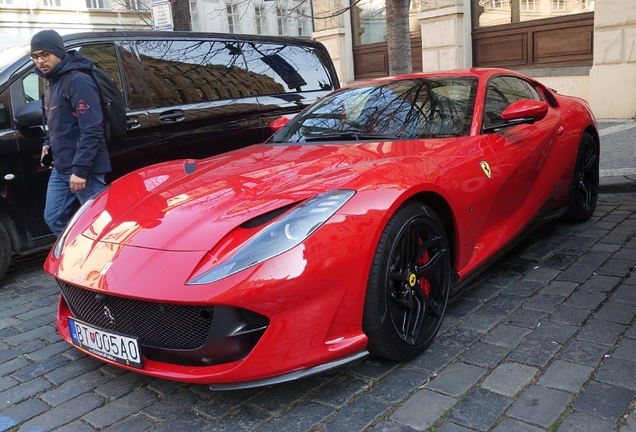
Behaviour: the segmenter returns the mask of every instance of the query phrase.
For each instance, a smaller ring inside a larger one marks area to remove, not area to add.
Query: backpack
[[[93,77],[99,91],[104,121],[104,129],[105,141],[108,148],[112,144],[122,142],[125,138],[127,126],[126,110],[122,95],[116,85],[114,80],[103,70],[95,66],[91,69],[73,70],[66,73],[64,77],[63,90],[63,97],[70,102],[72,76],[77,72],[81,72],[86,73]]]

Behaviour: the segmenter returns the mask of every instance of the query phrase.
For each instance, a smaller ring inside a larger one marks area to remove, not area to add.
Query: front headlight
[[[259,233],[247,242],[233,255],[202,275],[196,277],[186,283],[188,285],[208,284],[214,282],[257,264],[289,250],[301,243],[322,225],[356,193],[352,190],[336,190],[315,196],[286,214]]]
[[[94,203],[97,198],[102,192],[110,186],[108,184],[107,186],[87,200],[74,214],[66,226],[64,230],[58,238],[54,246],[53,251],[53,257],[58,260],[60,257],[68,235],[70,231],[81,215]]]

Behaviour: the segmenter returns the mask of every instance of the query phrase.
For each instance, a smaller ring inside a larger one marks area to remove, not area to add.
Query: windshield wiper
[[[321,141],[327,141],[348,140],[352,141],[377,140],[395,140],[399,137],[365,133],[345,132],[339,132],[341,133],[330,134],[311,136],[304,136],[306,142]]]

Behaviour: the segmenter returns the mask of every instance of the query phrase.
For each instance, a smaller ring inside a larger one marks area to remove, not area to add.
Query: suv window
[[[245,42],[242,47],[251,76],[252,83],[256,95],[264,95],[303,91],[317,91],[332,90],[331,81],[327,71],[312,47],[298,46],[278,45],[254,42]]]
[[[501,76],[492,79],[488,86],[486,97],[484,120],[484,126],[491,126],[503,123],[502,114],[505,109],[514,102],[525,99],[538,100],[544,100],[541,96],[534,87],[534,86],[527,81],[517,77],[507,76]]]
[[[247,97],[251,92],[246,68],[240,49],[235,42],[225,41],[144,41],[136,43],[148,82],[152,102],[155,107],[163,107],[191,103]]]

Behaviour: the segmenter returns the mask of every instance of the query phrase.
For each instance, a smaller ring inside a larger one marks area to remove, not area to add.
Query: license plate
[[[68,319],[71,337],[74,344],[81,348],[106,359],[130,366],[141,368],[144,366],[139,347],[138,339],[103,330],[69,317]]]

